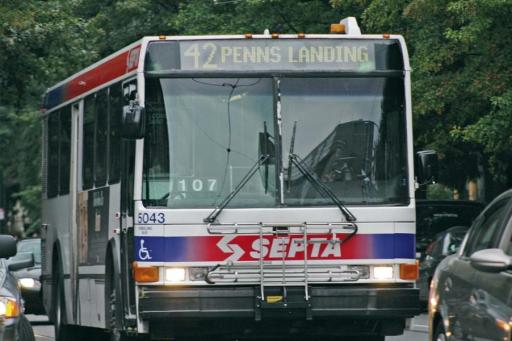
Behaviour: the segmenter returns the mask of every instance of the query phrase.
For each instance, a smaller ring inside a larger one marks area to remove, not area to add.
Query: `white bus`
[[[417,266],[415,255],[415,222],[410,67],[405,42],[401,35],[362,35],[353,17],[333,26],[335,34],[280,34],[213,36],[161,36],[144,38],[50,88],[44,98],[43,294],[45,307],[55,325],[57,341],[72,340],[82,326],[109,330],[113,341],[137,337],[162,340],[201,337],[243,336],[350,335],[353,339],[376,340],[403,333],[406,319],[418,313]]]

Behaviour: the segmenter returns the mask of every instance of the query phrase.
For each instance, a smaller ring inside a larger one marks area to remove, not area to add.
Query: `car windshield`
[[[41,263],[41,244],[40,239],[25,239],[27,240],[22,240],[18,242],[17,247],[17,254],[32,252],[34,256],[34,263],[38,265],[42,264]],[[16,259],[16,255],[14,257],[10,259]]]
[[[408,181],[406,154],[404,87],[403,79],[382,77],[362,78],[333,77],[327,78],[270,77],[266,78],[148,78],[146,84],[146,97],[145,102],[147,122],[144,149],[143,203],[147,206],[161,206],[173,208],[201,208],[216,207],[237,185],[263,154],[268,153],[273,155],[244,186],[228,207],[263,207],[333,205],[332,200],[319,194],[315,187],[288,159],[291,150],[298,160],[319,181],[326,186],[343,202],[349,204],[404,204],[408,202]]]

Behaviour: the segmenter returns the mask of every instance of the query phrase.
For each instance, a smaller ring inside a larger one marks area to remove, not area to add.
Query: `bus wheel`
[[[53,278],[55,282],[52,298],[54,310],[54,316],[53,318],[55,334],[55,341],[65,341],[74,340],[76,335],[72,331],[71,327],[66,324],[65,304],[64,295],[64,285],[62,277],[57,269]],[[58,269],[58,264],[53,267]]]
[[[114,270],[112,265],[108,266],[106,289],[106,300],[105,298],[106,306],[106,318],[110,341],[129,341],[140,340],[134,337],[127,336],[123,330],[122,325],[122,309],[118,301],[118,294],[116,290],[116,278]]]

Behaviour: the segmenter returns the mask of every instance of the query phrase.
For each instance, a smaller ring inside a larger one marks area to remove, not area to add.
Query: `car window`
[[[473,225],[464,252],[464,256],[470,256],[475,252],[484,249],[497,247],[499,235],[505,223],[505,218],[507,214],[510,200],[510,196],[506,196],[496,201],[480,216],[477,219]]]

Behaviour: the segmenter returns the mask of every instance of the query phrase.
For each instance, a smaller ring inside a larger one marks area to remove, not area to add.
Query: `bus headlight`
[[[186,272],[184,268],[166,268],[165,271],[165,277],[166,281],[171,282],[181,282],[185,281],[186,277]]]
[[[36,281],[32,278],[20,278],[18,281],[21,286],[21,287],[29,289],[34,288],[36,284]]]
[[[0,317],[7,318],[7,319],[17,317],[20,315],[20,308],[17,301],[15,299],[8,297],[0,297]]]
[[[393,279],[393,267],[391,266],[374,266],[373,269],[373,278],[379,280],[384,280]]]

